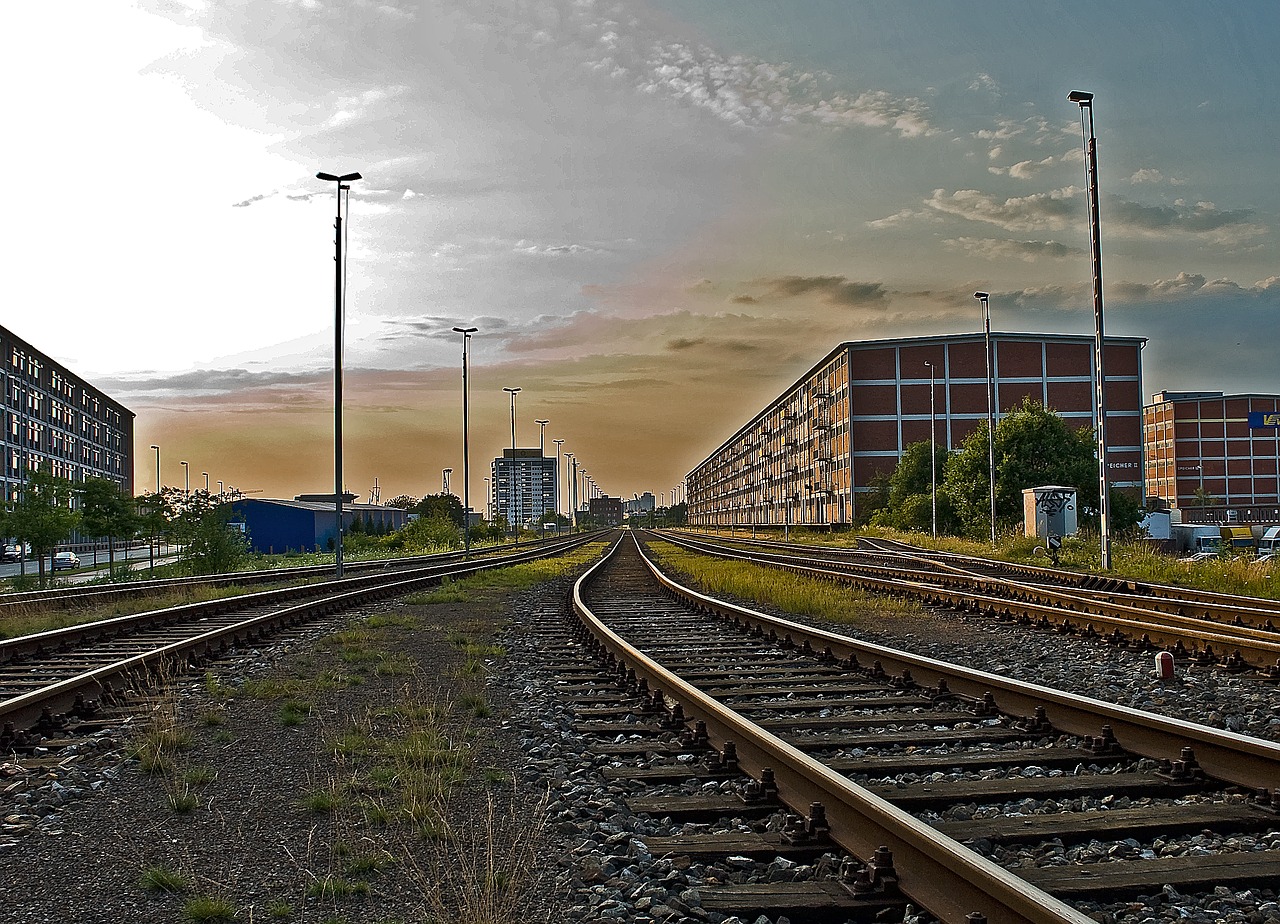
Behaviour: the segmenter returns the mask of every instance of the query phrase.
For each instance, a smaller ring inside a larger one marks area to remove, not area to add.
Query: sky
[[[1107,334],[1146,337],[1143,389],[1275,393],[1280,310],[1280,102],[1280,6],[1270,0],[946,3],[898,0],[66,0],[21,4],[6,12],[6,118],[5,325],[134,410],[137,489],[155,488],[155,444],[161,445],[163,483],[182,484],[181,459],[223,484],[277,498],[333,490],[334,188],[314,174],[361,172],[349,193],[344,416],[345,486],[363,499],[439,492],[444,467],[462,494],[461,326],[471,326],[471,503],[481,508],[488,462],[511,442],[509,387],[517,387],[517,443],[562,440],[606,494],[666,493],[737,428],[842,341],[980,330],[976,289],[990,291],[994,331],[1092,333],[1093,314],[1080,113],[1068,91],[1094,92]]]

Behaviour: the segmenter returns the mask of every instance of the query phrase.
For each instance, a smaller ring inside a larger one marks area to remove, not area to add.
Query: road
[[[82,568],[73,572],[62,571],[57,573],[59,580],[80,583],[86,582],[106,573],[109,560],[105,546],[96,551],[78,552]],[[117,566],[127,559],[133,570],[143,570],[149,566],[151,553],[147,545],[141,545],[128,549],[118,548],[114,551]],[[25,566],[25,573],[30,576],[37,575],[39,570],[37,561],[29,559],[25,562],[0,562],[0,579],[8,579],[22,574]],[[174,547],[167,545],[157,548],[155,560],[157,564],[170,560],[175,553]],[[50,563],[46,560],[46,572],[50,572]]]

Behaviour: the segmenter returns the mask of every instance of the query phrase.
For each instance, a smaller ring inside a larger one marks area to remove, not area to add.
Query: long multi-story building
[[[970,432],[988,423],[988,376],[984,333],[847,343],[839,345],[699,464],[687,477],[688,522],[695,525],[760,524],[851,524],[857,518],[860,497],[873,490],[873,478],[893,470],[907,445],[929,439],[931,422],[938,444],[955,450]],[[1094,425],[1093,337],[1061,334],[991,333],[991,348],[996,417],[1030,397],[1078,427]],[[1136,492],[1142,488],[1141,351],[1145,338],[1108,338],[1105,345],[1107,465],[1110,485]]]
[[[132,495],[134,413],[7,329],[0,326],[0,357],[4,382],[3,482],[4,498],[13,502],[30,471],[41,470],[78,483],[91,476],[111,480]]]
[[[557,509],[558,483],[556,457],[545,457],[541,449],[514,448],[503,450],[503,456],[494,459],[491,471],[490,494],[490,506],[495,515],[506,519],[508,523],[522,526],[535,525],[548,513],[554,515]]]
[[[1143,413],[1146,494],[1173,509],[1197,508],[1214,520],[1223,509],[1247,515],[1246,519],[1276,519],[1280,505],[1280,396],[1257,394],[1226,395],[1221,392],[1163,392],[1155,394]]]

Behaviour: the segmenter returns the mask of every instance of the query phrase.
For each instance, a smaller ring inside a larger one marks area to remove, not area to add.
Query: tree
[[[66,539],[78,527],[80,516],[71,506],[74,485],[66,479],[57,477],[43,471],[30,471],[26,482],[20,490],[18,500],[10,505],[6,527],[20,543],[29,542],[38,561],[40,584],[45,584],[45,559],[55,551],[58,544]]]
[[[107,479],[90,477],[84,480],[81,490],[81,532],[90,537],[107,538],[109,565],[114,570],[114,539],[133,536],[139,527],[139,519],[132,501],[119,485]]]
[[[930,442],[926,440],[912,444],[904,451],[897,466],[887,479],[883,505],[875,511],[870,520],[874,524],[898,529],[928,532],[932,530],[934,473],[930,461]],[[938,489],[937,508],[938,527],[941,532],[954,532],[956,527],[955,517],[947,497],[941,490],[949,455],[945,446],[936,445],[933,465],[936,466]]]
[[[384,506],[393,508],[409,510],[415,507],[418,503],[418,499],[410,495],[402,494],[387,501]]]
[[[444,519],[460,527],[464,527],[466,523],[466,517],[460,499],[452,493],[441,493],[433,495],[424,496],[412,509],[423,519]]]
[[[165,507],[169,513],[168,530],[174,540],[183,546],[182,558],[192,572],[198,574],[225,573],[236,569],[247,555],[247,543],[244,535],[228,527],[232,508],[204,489],[187,493],[179,489],[166,487],[164,493]]]
[[[1022,490],[1031,486],[1054,484],[1075,487],[1078,507],[1098,509],[1098,477],[1092,430],[1086,427],[1073,431],[1055,412],[1028,398],[1022,404],[1002,417],[997,425],[994,442],[997,528],[1018,522],[1022,514]],[[987,428],[979,428],[966,437],[959,452],[949,458],[940,490],[948,499],[960,530],[971,535],[982,535],[988,528],[990,509]]]

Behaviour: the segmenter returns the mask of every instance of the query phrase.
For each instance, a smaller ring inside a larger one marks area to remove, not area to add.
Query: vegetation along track
[[[252,593],[82,624],[0,641],[0,750],[25,747],[52,730],[66,730],[93,717],[102,702],[116,696],[113,684],[204,658],[293,625],[376,600],[399,596],[445,579],[565,552],[595,538],[595,534],[585,534],[497,556],[376,571],[336,581]]]
[[[90,584],[41,590],[0,594],[0,630],[5,616],[40,610],[73,610],[112,604],[119,600],[229,586],[256,586],[331,580],[335,566],[329,565],[290,567],[175,578],[146,579],[114,584]],[[418,556],[362,561],[344,562],[344,573],[353,575],[397,571],[424,565],[438,565],[464,561],[467,553],[456,551]],[[558,543],[560,539],[548,539],[522,544],[476,547],[470,552],[473,558]]]
[[[982,613],[1000,619],[1103,638],[1116,645],[1154,651],[1166,648],[1176,657],[1238,671],[1254,670],[1265,676],[1280,679],[1280,601],[1205,592],[1014,565],[1018,572],[997,576],[1003,563],[952,555],[941,561],[930,555],[878,549],[866,551],[733,540],[710,539],[669,532],[663,534],[667,540],[697,552],[787,569],[822,579],[843,582],[869,591],[912,597],[930,605]]]
[[[651,854],[810,856],[835,844],[852,855],[830,883],[811,883],[805,898],[777,886],[704,888],[703,906],[741,915],[802,907],[810,920],[823,908],[836,919],[882,920],[908,896],[944,922],[1087,921],[1068,901],[1157,893],[1164,887],[1209,891],[1220,885],[1274,884],[1280,834],[1274,792],[1280,746],[885,648],[748,610],[682,588],[658,574],[629,536],[575,586],[574,607],[601,674],[578,669],[579,729],[613,741],[600,747],[616,757],[613,777],[659,787],[629,800],[630,811],[705,821],[766,815],[781,802],[805,817],[782,833],[722,825],[712,834],[650,838],[642,848]],[[1158,859],[1140,843],[1189,831],[1223,833],[1252,845],[1232,852]],[[1096,840],[1112,846],[1101,863],[1065,863],[1062,846]],[[740,774],[740,786],[662,786],[694,776],[713,781]],[[626,693],[624,705],[586,705],[609,697],[603,681],[606,677]]]

